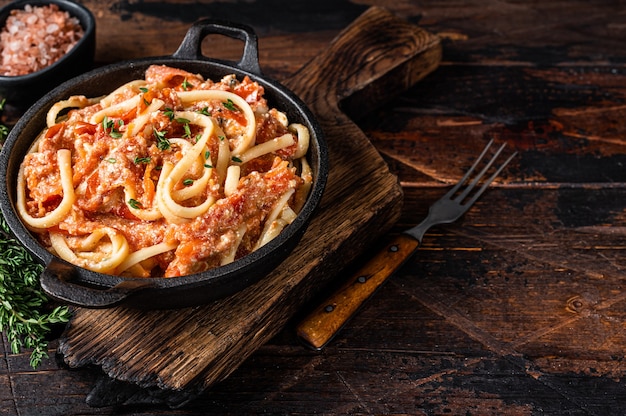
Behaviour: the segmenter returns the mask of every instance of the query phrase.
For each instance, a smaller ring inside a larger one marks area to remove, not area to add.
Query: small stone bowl
[[[25,5],[40,6],[55,4],[63,11],[67,11],[70,15],[77,18],[84,31],[84,35],[70,51],[54,63],[38,71],[29,74],[16,76],[0,76],[0,97],[6,99],[6,104],[21,109],[25,109],[58,85],[71,78],[92,69],[95,55],[95,19],[90,10],[80,4],[67,0],[16,0],[0,9],[0,31],[5,25],[6,21],[13,9],[24,9]]]

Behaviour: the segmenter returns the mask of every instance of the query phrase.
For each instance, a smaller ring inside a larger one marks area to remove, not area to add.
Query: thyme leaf
[[[202,109],[195,111],[198,113],[206,116],[210,116],[212,114],[208,111],[208,107],[203,107]]]
[[[170,121],[174,119],[175,118],[175,114],[174,110],[168,107],[166,107],[164,113],[169,119]]]
[[[133,161],[136,164],[148,164],[151,162],[151,158],[149,157],[135,157]]]
[[[141,209],[142,207],[142,206],[141,202],[131,198],[131,199],[128,200],[128,204],[131,208],[136,209]]]
[[[239,110],[231,99],[229,99],[221,104],[229,110],[235,112],[239,111]]]
[[[51,325],[67,323],[71,315],[67,306],[57,306],[51,309],[48,299],[39,286],[39,277],[43,270],[43,266],[34,261],[30,254],[16,240],[11,237],[5,220],[0,218],[0,265],[0,331],[5,332],[13,354],[17,354],[24,349],[30,349],[30,364],[33,369],[39,366],[44,358],[48,357],[48,341],[47,336],[51,330]]]
[[[190,120],[183,118],[176,118],[176,122],[183,124],[184,133],[183,138],[190,138],[192,134],[191,131],[190,124]]]
[[[107,134],[113,138],[121,138],[122,134],[119,130],[124,124],[123,120],[118,120],[117,123],[113,120],[110,119],[105,115],[102,121],[102,126],[105,134]]]
[[[3,144],[7,137],[9,133],[9,129],[6,125],[2,124],[0,124],[0,148],[2,144]],[[0,102],[0,111],[1,113],[4,109],[5,103],[6,103],[6,99],[3,98]]]
[[[153,134],[157,141],[157,148],[162,151],[167,150],[171,148],[171,144],[169,140],[165,137],[166,132],[165,131],[161,131],[155,130],[157,129],[153,127]]]

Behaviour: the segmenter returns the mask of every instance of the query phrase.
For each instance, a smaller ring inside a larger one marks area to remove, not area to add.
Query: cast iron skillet
[[[14,236],[46,267],[40,278],[43,290],[54,299],[74,305],[91,308],[105,308],[118,305],[148,309],[176,308],[202,304],[237,292],[261,279],[286,258],[299,241],[320,201],[328,173],[328,155],[321,129],[311,112],[294,94],[278,83],[262,75],[259,65],[257,37],[251,28],[237,24],[206,19],[197,22],[190,28],[177,51],[172,56],[147,58],[119,63],[96,69],[63,83],[36,102],[20,119],[13,128],[0,154],[0,208]],[[180,68],[217,81],[227,74],[236,74],[238,80],[247,75],[264,87],[268,104],[286,112],[290,121],[300,122],[309,128],[311,135],[309,159],[313,173],[313,184],[310,195],[298,217],[273,240],[256,251],[228,265],[200,273],[174,278],[125,278],[93,272],[70,264],[53,255],[41,246],[20,220],[14,207],[19,166],[34,139],[45,126],[45,115],[53,103],[73,95],[100,96],[131,80],[142,78],[146,68],[153,64],[162,64]],[[210,59],[202,55],[201,43],[208,34],[220,34],[244,41],[242,57],[238,63]]]

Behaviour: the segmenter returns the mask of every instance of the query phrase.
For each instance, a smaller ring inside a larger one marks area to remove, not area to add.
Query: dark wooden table
[[[626,127],[626,14],[620,2],[555,1],[549,2],[497,1],[462,2],[448,1],[290,1],[82,1],[98,18],[97,62],[106,63],[136,57],[172,54],[190,24],[202,16],[237,20],[250,25],[259,33],[262,69],[278,81],[296,72],[371,5],[379,5],[442,38],[443,60],[438,69],[392,102],[367,115],[355,114],[354,118],[398,176],[405,193],[403,213],[395,231],[419,223],[429,207],[459,177],[491,137],[519,153],[497,182],[459,222],[430,230],[418,254],[397,273],[322,352],[303,349],[293,331],[306,308],[226,379],[177,410],[158,403],[99,408],[89,407],[84,400],[101,377],[99,368],[70,369],[52,357],[36,370],[29,368],[28,353],[13,356],[3,335],[0,369],[0,415],[140,415],[287,414],[620,415],[626,413],[626,293],[624,282],[626,235],[626,158],[624,154]],[[219,52],[225,59],[239,56],[238,44],[226,42]]]

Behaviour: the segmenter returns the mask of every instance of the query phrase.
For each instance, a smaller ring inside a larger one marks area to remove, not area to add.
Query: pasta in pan
[[[145,78],[127,83],[104,97],[92,98],[74,96],[54,104],[47,114],[46,126],[19,168],[16,208],[22,219],[51,252],[73,264],[102,273],[140,277],[175,277],[199,272],[232,262],[268,243],[292,222],[305,202],[312,184],[312,173],[306,158],[309,144],[309,131],[304,125],[289,122],[286,114],[268,106],[262,86],[246,77],[240,81],[232,74],[216,82],[177,68],[153,64],[146,71]]]

